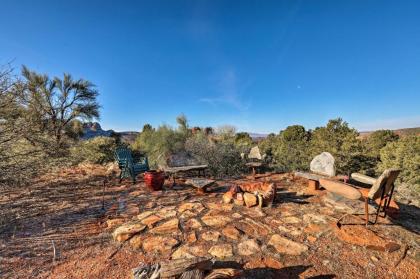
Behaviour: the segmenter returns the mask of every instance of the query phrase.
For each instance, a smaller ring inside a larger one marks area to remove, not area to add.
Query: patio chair
[[[118,163],[119,167],[121,171],[119,177],[121,183],[123,178],[132,178],[133,184],[136,183],[136,176],[141,173],[149,170],[148,159],[147,157],[141,157],[139,161],[134,161],[131,150],[127,147],[123,146],[124,147],[117,147],[115,151],[115,158]]]
[[[381,175],[381,176],[376,179],[359,173],[355,173],[351,174],[351,178],[356,181],[366,184],[371,185],[371,189],[363,188],[357,188],[361,194],[361,198],[365,203],[365,216],[366,226],[370,223],[368,205],[370,201],[374,201],[378,204],[378,208],[376,214],[374,222],[372,224],[376,223],[379,216],[381,212],[385,213],[381,217],[386,217],[390,208],[390,204],[393,203],[391,199],[393,194],[395,185],[394,183],[400,172],[400,169],[386,169]],[[351,214],[346,214],[340,218],[337,222],[337,224],[346,216]],[[395,204],[396,208],[398,206]]]

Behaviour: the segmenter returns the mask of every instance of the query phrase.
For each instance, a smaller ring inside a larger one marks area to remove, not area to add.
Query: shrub
[[[397,168],[402,169],[398,179],[399,184],[400,183],[410,184],[416,193],[420,194],[420,137],[416,136],[408,136],[397,141],[389,142],[385,147],[380,150],[380,157],[381,161],[377,167],[378,173],[388,168]]]
[[[277,143],[274,147],[274,157],[276,161],[276,168],[282,171],[305,170],[309,168],[310,157],[309,150],[310,141],[311,137],[310,132],[306,131],[304,127],[299,125],[288,126],[284,131],[281,131],[278,137]]]
[[[325,127],[319,127],[314,130],[312,134],[311,145],[311,156],[312,158],[324,151],[332,154],[336,161],[336,169],[338,173],[347,174],[358,171],[361,169],[366,169],[367,162],[369,159],[364,153],[362,144],[358,137],[358,133],[356,130],[349,127],[347,122],[345,122],[340,118],[329,121]]]
[[[242,160],[238,148],[231,142],[226,142],[220,141],[216,142],[212,141],[203,133],[199,133],[189,138],[186,142],[185,147],[188,152],[203,159],[208,164],[210,173],[214,176],[218,177],[233,176],[237,176],[243,172],[245,168],[244,162]]]
[[[71,148],[71,156],[74,162],[86,162],[99,164],[103,164],[114,161],[114,151],[116,147],[116,142],[114,138],[110,137],[104,137],[100,136],[84,141],[79,142],[77,145]]]
[[[170,127],[166,125],[162,125],[157,129],[145,129],[140,133],[132,147],[136,151],[147,154],[149,161],[150,166],[154,168],[165,163],[167,156],[173,153],[176,153],[183,150],[186,138],[186,133],[184,129],[175,130]]]

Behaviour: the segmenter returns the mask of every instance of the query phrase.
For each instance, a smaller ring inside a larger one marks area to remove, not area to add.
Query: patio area
[[[307,180],[288,173],[257,176],[256,181],[270,181],[276,185],[276,197],[271,207],[246,206],[223,202],[223,196],[237,180],[217,180],[206,189],[206,193],[198,194],[196,188],[183,184],[180,179],[174,187],[168,179],[162,191],[150,192],[140,178],[137,184],[109,182],[104,189],[100,179],[88,174],[69,174],[64,189],[68,189],[68,180],[72,178],[77,188],[59,193],[58,182],[52,183],[51,187],[40,186],[39,191],[50,198],[56,193],[55,205],[61,204],[61,210],[49,210],[49,215],[33,215],[26,218],[13,233],[6,234],[1,243],[1,252],[9,269],[2,269],[5,275],[17,276],[30,273],[43,277],[78,278],[82,276],[89,278],[127,278],[140,263],[154,263],[178,259],[208,258],[214,260],[213,268],[240,274],[240,278],[305,278],[318,276],[348,278],[360,277],[387,278],[414,278],[419,271],[418,226],[418,207],[400,205],[401,211],[398,219],[380,218],[378,224],[366,228],[361,217],[346,217],[340,230],[335,223],[343,214],[351,212],[363,212],[363,203],[345,199],[327,192],[310,190],[307,186]],[[20,200],[29,199],[34,192],[19,195]],[[38,207],[46,209],[47,198],[39,202]],[[45,269],[40,271],[35,268],[41,263]],[[253,182],[253,177],[239,180]],[[52,241],[57,251],[52,252]],[[94,180],[89,182],[79,176]]]

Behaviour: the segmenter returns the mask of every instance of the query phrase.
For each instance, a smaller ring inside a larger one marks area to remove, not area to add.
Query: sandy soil
[[[152,262],[169,259],[170,255],[151,255],[125,245],[113,256],[111,256],[120,247],[111,237],[112,228],[107,227],[107,220],[118,218],[127,221],[147,209],[159,208],[181,204],[190,200],[198,201],[203,204],[219,202],[231,181],[218,181],[218,185],[209,190],[213,193],[198,197],[195,190],[188,187],[173,189],[166,188],[164,192],[150,193],[141,181],[135,185],[128,183],[118,184],[114,181],[107,181],[104,188],[104,170],[98,167],[87,169],[76,168],[65,170],[58,174],[42,177],[29,187],[18,189],[3,188],[0,202],[0,278],[130,278],[131,270],[142,262]],[[400,203],[401,212],[398,219],[380,219],[379,224],[370,227],[368,233],[361,225],[348,225],[344,236],[336,229],[335,222],[350,206],[357,210],[360,206],[336,200],[334,205],[324,191],[314,193],[306,192],[306,182],[291,175],[271,175],[267,178],[277,183],[278,191],[275,206],[263,210],[263,216],[256,217],[244,207],[236,206],[228,214],[239,213],[272,227],[277,231],[278,221],[288,216],[297,217],[301,222],[287,224],[288,232],[283,234],[295,242],[304,243],[310,250],[299,256],[281,255],[271,249],[252,257],[231,257],[230,262],[245,270],[243,278],[419,278],[420,271],[419,236],[419,210],[416,206]],[[366,247],[355,235],[366,234],[366,238],[373,243],[379,239],[398,244],[399,249],[391,252]],[[319,224],[304,221],[309,214],[322,216],[326,222]],[[360,224],[363,220],[350,218],[346,222],[350,224]],[[268,239],[263,237],[259,240],[264,247]]]

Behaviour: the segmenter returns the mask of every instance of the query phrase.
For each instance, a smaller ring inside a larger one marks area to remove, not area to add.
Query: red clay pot
[[[152,170],[153,171],[148,171],[144,173],[144,180],[146,185],[150,190],[155,191],[161,190],[164,183],[165,178],[164,173],[160,171],[156,171]]]

